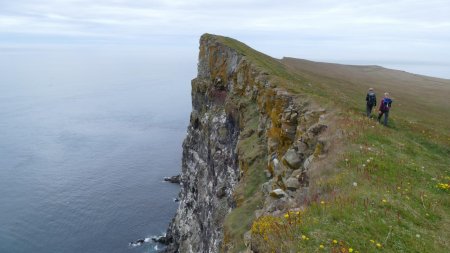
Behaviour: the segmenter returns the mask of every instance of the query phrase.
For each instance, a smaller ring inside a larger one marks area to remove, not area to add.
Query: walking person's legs
[[[366,105],[366,111],[367,117],[369,117],[370,119],[372,108],[372,106],[368,105]]]
[[[379,120],[377,121],[381,123],[381,117],[383,116],[383,112],[381,111],[380,111],[377,119]]]
[[[388,119],[389,113],[389,111],[388,111],[384,113],[384,125],[387,126]]]

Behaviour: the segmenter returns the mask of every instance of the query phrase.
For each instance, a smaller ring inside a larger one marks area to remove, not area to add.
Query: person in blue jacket
[[[380,122],[383,115],[384,115],[384,119],[383,123],[386,127],[387,126],[389,113],[393,100],[389,97],[389,93],[386,92],[384,95],[383,99],[381,100],[379,110],[378,121]]]

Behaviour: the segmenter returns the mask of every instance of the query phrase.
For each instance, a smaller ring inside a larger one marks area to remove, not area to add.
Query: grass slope
[[[257,65],[276,78],[277,84],[300,96],[306,94],[325,107],[337,110],[341,120],[335,123],[346,132],[346,143],[336,162],[328,165],[328,172],[315,179],[311,185],[319,195],[307,203],[305,211],[300,214],[302,221],[291,222],[292,214],[263,221],[257,221],[252,225],[265,225],[264,241],[268,252],[450,252],[450,192],[445,186],[450,180],[450,80],[421,76],[375,66],[353,66],[313,62],[290,58],[278,60],[256,51],[242,43],[229,38],[217,36],[217,40],[245,55]],[[230,235],[225,241],[233,241],[242,248],[242,234],[249,229],[250,222],[241,222],[253,218],[253,211],[257,206],[250,195],[259,194],[254,188],[263,181],[262,168],[257,161],[249,169],[250,174],[258,175],[258,180],[244,179],[236,195],[244,196],[243,205],[231,213],[225,227]],[[364,117],[365,103],[365,93],[368,87],[374,87],[380,99],[382,92],[389,91],[394,99],[389,127],[383,127],[373,120]],[[255,140],[244,144],[249,147],[260,144]],[[252,151],[242,146],[243,155]]]

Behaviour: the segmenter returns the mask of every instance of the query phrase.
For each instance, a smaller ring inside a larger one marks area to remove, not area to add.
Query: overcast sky
[[[250,0],[213,1],[208,0],[10,0],[0,0],[0,49],[4,52],[10,50],[20,50],[24,48],[44,48],[111,47],[167,50],[171,49],[197,52],[199,36],[205,32],[224,35],[236,38],[259,50],[278,58],[286,56],[316,60],[352,63],[380,64],[392,66],[397,65],[427,65],[450,70],[450,1],[446,0],[297,0],[280,1]],[[432,74],[450,78],[450,71],[443,70]]]

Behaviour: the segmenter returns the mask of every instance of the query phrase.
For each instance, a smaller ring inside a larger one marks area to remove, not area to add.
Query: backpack
[[[392,100],[389,98],[383,98],[382,102],[381,100],[380,110],[384,112],[390,111],[389,110],[391,106]]]
[[[368,99],[367,104],[370,105],[376,105],[376,98],[375,93],[369,93],[368,95]]]

